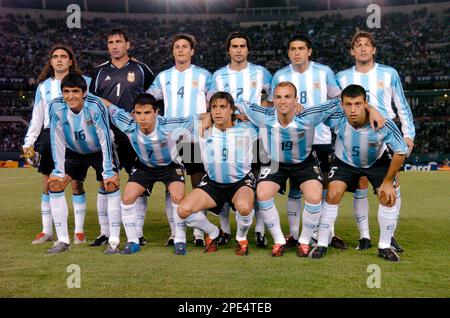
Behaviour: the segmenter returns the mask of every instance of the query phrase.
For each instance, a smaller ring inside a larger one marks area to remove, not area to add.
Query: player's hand
[[[369,118],[370,124],[372,129],[377,130],[381,129],[385,124],[385,119],[375,108],[371,107],[369,107]]]
[[[33,159],[35,155],[34,147],[32,146],[24,146],[22,147],[23,153],[24,154],[20,156],[24,158],[27,159]]]
[[[396,196],[395,189],[392,182],[384,181],[383,182],[378,191],[378,196],[381,204],[391,207],[394,206],[396,200]]]
[[[204,135],[205,131],[213,126],[213,122],[210,113],[206,113],[204,117],[202,119],[199,130],[199,135],[200,137],[204,137]]]
[[[248,117],[246,115],[242,114],[236,114],[234,115],[236,119],[241,121],[246,122],[248,121]]]
[[[408,152],[407,157],[409,157],[412,152],[414,146],[414,142],[411,138],[407,137],[405,137],[404,140],[408,147]]]
[[[296,101],[297,106],[296,104],[297,109],[296,112],[298,114],[302,112],[303,112],[304,108],[305,107],[301,104],[297,102]]]
[[[112,192],[120,188],[120,181],[119,176],[118,174],[114,174],[112,177],[104,179],[103,181],[105,189],[109,192]]]
[[[108,107],[112,105],[112,103],[106,99],[102,98],[101,99],[102,101],[105,106]]]

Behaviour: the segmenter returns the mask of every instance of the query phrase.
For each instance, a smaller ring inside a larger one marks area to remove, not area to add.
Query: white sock
[[[354,215],[360,235],[360,238],[366,238],[370,239],[369,222],[368,213],[369,215],[369,207],[367,195],[368,193],[368,189],[357,189],[354,194],[353,199],[353,211]]]
[[[204,231],[203,231],[199,228],[194,228],[193,234],[196,240],[197,239],[204,239]],[[206,219],[207,211],[205,210],[201,210],[197,212],[200,213],[202,213],[205,217]]]
[[[378,245],[378,248],[382,249],[391,247],[391,239],[396,225],[397,219],[397,210],[395,206],[391,207],[384,206],[379,203],[378,215],[378,219],[380,227],[380,237]]]
[[[305,201],[305,205],[302,216],[302,229],[301,234],[299,239],[299,243],[304,244],[309,244],[311,238],[313,234],[315,229],[318,225],[320,219],[320,215],[321,207],[322,203],[316,204],[311,204]]]
[[[120,190],[107,194],[108,200],[108,212],[110,232],[109,243],[113,245],[118,245],[120,242],[121,217],[121,208],[120,204],[121,200],[120,196]]]
[[[302,195],[300,190],[290,189],[288,196],[287,205],[287,212],[289,224],[290,235],[296,240],[298,240],[299,234],[301,210],[301,206],[302,204],[301,199]]]
[[[208,234],[208,236],[212,239],[213,239],[217,238],[220,232],[218,227],[209,221],[206,217],[203,212],[195,212],[185,219],[188,226],[193,227],[197,229],[199,229]]]
[[[84,191],[83,193],[77,194],[73,194],[72,198],[73,200],[74,215],[75,221],[75,233],[84,233],[84,224],[86,209],[86,195]]]
[[[395,206],[397,210],[397,221],[395,226],[393,235],[395,234],[396,228],[397,228],[400,214],[401,204],[401,197],[400,188],[399,186],[396,190],[395,188],[396,194],[396,201]]]
[[[138,238],[143,236],[143,232],[145,220],[145,216],[147,211],[147,197],[143,196],[139,196],[141,197],[138,197],[135,203],[136,203],[135,211],[136,219],[136,229],[138,237]]]
[[[236,241],[240,241],[247,240],[247,235],[253,220],[253,216],[255,212],[253,209],[247,216],[242,216],[237,210],[236,213],[237,228],[236,237]]]
[[[64,191],[59,192],[49,192],[50,200],[50,204],[53,222],[55,227],[56,232],[58,241],[70,244],[70,238],[69,238],[67,221],[68,215],[68,208],[65,196]]]
[[[181,243],[186,243],[186,220],[181,218],[178,214],[177,209],[178,209],[178,205],[173,203],[171,203],[172,208],[173,222],[176,228],[175,230],[175,234],[174,243],[183,242]]]
[[[226,202],[223,207],[220,214],[219,213],[220,226],[224,233],[228,233],[229,234],[231,233],[230,224],[229,214],[230,212],[230,204],[227,202]]]
[[[49,194],[42,193],[41,200],[41,207],[42,223],[43,227],[42,232],[46,234],[52,235],[53,231],[52,226],[53,222],[52,221],[52,217],[50,205],[50,198]]]
[[[109,221],[107,209],[108,203],[107,193],[100,189],[99,190],[97,197],[97,207],[98,217],[100,228],[100,235],[104,235],[108,237],[109,237]]]
[[[170,195],[167,195],[166,193],[165,202],[165,211],[166,215],[170,228],[171,232],[171,236],[172,238],[176,236],[176,227],[174,221],[173,212],[173,208],[171,199]]]
[[[122,216],[121,219],[124,226],[127,238],[127,242],[133,242],[137,244],[139,244],[139,238],[137,229],[136,202],[135,203],[130,205],[126,205],[121,202],[121,212]]]
[[[258,232],[263,236],[265,235],[265,231],[264,220],[262,215],[257,206],[254,207],[255,213],[255,223],[256,221],[255,228],[255,233]]]
[[[319,231],[318,232],[318,246],[328,247],[329,243],[330,232],[332,225],[335,221],[337,217],[339,205],[328,204],[325,200],[322,204],[320,220],[318,227]]]
[[[264,224],[271,234],[275,244],[286,244],[286,242],[280,226],[280,220],[278,212],[274,203],[274,199],[264,201],[257,201],[259,211],[264,221]]]

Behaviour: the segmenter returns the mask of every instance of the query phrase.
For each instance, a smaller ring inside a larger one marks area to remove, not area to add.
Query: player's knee
[[[171,199],[174,204],[180,204],[184,196],[183,194],[171,194]]]
[[[329,204],[339,204],[342,196],[342,192],[334,188],[329,188],[331,189],[328,189],[326,200]]]
[[[64,188],[62,182],[55,180],[53,181],[51,181],[48,185],[48,190],[51,192],[60,192],[64,190]]]
[[[112,184],[111,182],[107,184],[106,187],[106,191],[109,193],[116,192],[119,188],[118,186],[113,183]]]
[[[358,182],[358,189],[367,189],[369,185],[368,179],[366,178],[360,178]]]
[[[72,181],[71,182],[71,186],[73,194],[80,194],[84,192],[83,182],[74,180]]]
[[[122,199],[122,203],[125,205],[131,205],[135,203],[137,198],[134,196],[132,196],[126,193],[124,193]]]
[[[180,218],[185,219],[191,215],[192,213],[192,209],[187,201],[182,201],[179,205],[177,210],[180,217]]]
[[[267,201],[272,199],[273,197],[273,196],[270,192],[265,189],[261,187],[258,187],[257,190],[257,199],[260,201]]]
[[[250,203],[252,202],[244,201],[239,201],[241,202],[237,202],[235,205],[236,210],[238,211],[240,215],[245,216],[249,215],[250,213],[253,209],[253,204]]]

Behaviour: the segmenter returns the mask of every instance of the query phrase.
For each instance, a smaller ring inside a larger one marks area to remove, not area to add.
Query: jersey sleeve
[[[52,104],[50,106],[50,137],[52,156],[54,164],[54,168],[52,174],[63,179],[65,175],[65,159],[66,141],[61,122],[57,115],[51,108]]]
[[[88,76],[84,76],[83,74],[83,78],[85,79],[87,86],[87,90],[89,94],[90,91],[92,82],[92,78]]]
[[[44,123],[45,115],[45,99],[43,99],[41,92],[42,84],[40,84],[36,90],[35,99],[33,107],[32,116],[26,135],[24,141],[24,146],[32,146],[36,141],[41,131],[41,129]]]
[[[268,120],[271,115],[274,111],[274,107],[265,107],[255,104],[250,103],[241,99],[238,99],[235,104],[238,111],[243,114],[247,116],[250,121],[256,126],[259,127]]]
[[[179,139],[180,136],[192,135],[197,136],[196,132],[199,130],[200,120],[200,115],[196,115],[194,116],[182,117],[176,118],[172,118],[168,119],[164,118],[164,124],[167,131],[170,131],[170,135],[175,139]]]
[[[392,94],[395,106],[397,110],[398,115],[402,125],[402,130],[404,137],[408,137],[414,140],[415,136],[415,130],[412,112],[404,94],[404,93],[400,78],[397,72],[395,69],[392,78]]]
[[[384,134],[384,141],[394,153],[404,155],[408,154],[409,149],[404,140],[400,131],[396,125],[392,120],[388,119],[387,118],[385,126],[381,129]]]
[[[209,79],[207,84],[208,90],[207,97],[207,101],[209,101],[214,94],[218,91],[216,81],[218,75],[216,71]]]
[[[110,134],[109,119],[108,113],[104,105],[100,104],[94,114],[94,126],[101,146],[102,152],[102,164],[103,170],[102,175],[104,179],[114,176],[113,166],[112,143],[112,139]]]
[[[262,87],[265,92],[268,96],[271,96],[272,92],[272,83],[273,77],[269,71],[266,68],[262,67],[263,75],[263,85]]]
[[[163,98],[163,94],[160,77],[160,72],[156,77],[151,85],[145,92],[150,94],[154,96],[156,100],[162,100]]]
[[[301,113],[296,116],[296,121],[302,124],[311,124],[316,127],[319,123],[323,123],[327,126],[331,128],[335,127],[341,123],[345,118],[345,114],[341,107],[341,102],[339,98],[334,98],[323,103],[317,106],[309,108],[305,110]]]
[[[101,67],[99,67],[95,72],[90,82],[88,91],[92,94],[98,96],[99,96],[99,94],[97,90],[97,86],[98,78],[100,74],[101,70]]]
[[[112,124],[118,128],[121,131],[125,133],[134,131],[136,128],[136,124],[132,115],[123,109],[118,107],[114,105],[112,105],[108,107],[108,109],[109,113]]]
[[[331,68],[327,67],[326,72],[326,77],[327,93],[327,97],[331,99],[332,98],[338,97],[340,95],[341,91],[339,84],[335,75]]]
[[[143,87],[144,91],[148,90],[155,79],[155,76],[153,72],[147,65],[142,63],[141,65],[144,72],[144,85]]]

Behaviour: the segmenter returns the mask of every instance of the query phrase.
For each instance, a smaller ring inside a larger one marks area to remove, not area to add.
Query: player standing
[[[154,74],[146,64],[137,61],[131,58],[128,53],[131,45],[130,41],[126,33],[120,29],[113,29],[108,33],[107,40],[107,45],[110,56],[110,60],[98,66],[91,84],[90,90],[93,94],[105,99],[129,112],[133,110],[133,103],[136,96],[148,89],[154,79]],[[128,174],[132,172],[133,164],[137,156],[127,137],[114,125],[110,125],[114,134],[114,143],[116,146],[120,167],[125,169]],[[101,233],[90,246],[99,246],[107,243],[109,235],[108,229],[110,221],[106,212],[107,202],[107,198],[106,193],[99,189],[97,200],[99,222],[101,229]],[[137,204],[137,227],[140,245],[145,245],[147,242],[143,235],[143,231],[145,216],[147,209],[147,201],[145,197],[139,197]],[[111,220],[115,223],[120,222],[120,220]]]
[[[293,35],[288,42],[288,54],[291,64],[276,72],[272,82],[272,92],[279,82],[287,81],[293,83],[297,90],[297,96],[298,100],[306,109],[320,104],[339,95],[340,89],[333,71],[329,67],[310,60],[312,53],[312,44],[308,37],[301,35]],[[314,142],[310,151],[314,151],[320,163],[320,167],[324,178],[323,183],[326,190],[327,179],[333,152],[330,129],[322,123],[315,128]],[[291,185],[288,196],[287,211],[289,223],[290,234],[286,241],[287,247],[295,247],[299,236],[300,215],[301,207],[301,193],[296,185]],[[331,244],[334,247],[343,249],[347,248],[343,240],[334,235],[334,231],[332,231]],[[324,189],[323,198],[325,198],[326,191]]]
[[[412,113],[404,94],[400,78],[397,72],[394,68],[384,65],[375,62],[376,46],[373,36],[369,33],[362,31],[356,33],[352,40],[350,53],[355,59],[355,66],[346,70],[342,71],[337,74],[338,81],[343,88],[351,84],[357,84],[362,86],[366,91],[368,98],[368,103],[379,111],[386,118],[394,119],[396,116],[392,106],[392,100],[397,110],[397,114],[401,122],[404,139],[411,153],[414,144],[415,130]],[[354,214],[360,234],[360,238],[357,250],[364,250],[371,247],[368,218],[368,212],[369,208],[367,196],[368,190],[368,178],[362,177],[357,188],[349,190],[354,192],[354,197],[353,204]],[[401,204],[400,187],[399,180],[397,174],[396,181],[396,197],[397,217],[399,216]],[[392,241],[392,245],[398,252],[402,252],[403,250],[393,236]]]
[[[51,212],[57,234],[58,240],[48,253],[59,253],[69,249],[70,245],[70,239],[67,232],[67,218],[68,210],[64,192],[65,187],[72,179],[82,183],[86,176],[89,165],[94,168],[101,188],[107,192],[108,202],[108,214],[120,216],[120,201],[119,178],[115,171],[113,160],[108,114],[102,102],[99,98],[87,93],[87,83],[81,75],[71,73],[64,77],[61,83],[62,97],[55,98],[49,106],[51,147],[53,159],[55,167],[48,180]],[[117,253],[119,240],[120,228],[120,222],[119,226],[110,230],[109,246],[105,252],[106,254]]]
[[[55,44],[50,51],[50,57],[43,69],[37,80],[39,84],[36,92],[31,121],[27,132],[25,138],[23,147],[24,157],[30,158],[34,158],[34,146],[36,142],[36,149],[40,155],[38,170],[43,175],[43,190],[41,198],[41,208],[43,229],[35,238],[31,244],[38,244],[52,240],[52,217],[50,207],[50,201],[47,181],[54,167],[51,150],[50,141],[50,131],[49,104],[53,99],[61,96],[61,80],[69,73],[81,74],[71,48],[63,44]],[[72,180],[71,184],[73,195],[73,201],[75,221],[75,225],[74,244],[79,244],[85,242],[84,226],[84,222],[86,207],[85,193],[82,184]],[[91,79],[88,76],[83,78],[89,83]]]
[[[266,68],[248,62],[248,56],[250,48],[250,41],[247,35],[239,32],[233,32],[228,37],[226,41],[226,46],[227,52],[230,58],[230,63],[215,72],[212,77],[209,86],[208,96],[211,96],[218,91],[226,92],[230,93],[235,100],[242,99],[260,105],[262,104],[262,91],[269,95],[272,76]],[[224,233],[223,239],[218,244],[227,244],[231,236],[229,216],[229,205],[225,204],[223,211],[219,215],[221,227]],[[255,208],[256,224],[255,231],[257,247],[267,247],[267,242],[265,235],[264,224],[262,218],[258,216],[258,212]],[[259,168],[259,165],[253,168],[255,174]]]
[[[207,87],[211,74],[206,70],[192,64],[192,58],[195,52],[196,46],[196,42],[194,36],[187,34],[177,34],[172,40],[171,48],[173,57],[175,62],[174,66],[159,73],[150,87],[146,92],[151,94],[158,100],[164,99],[164,117],[168,118],[192,116],[206,112],[207,107],[206,102]],[[187,174],[190,175],[192,188],[196,188],[205,173],[204,167],[200,160],[200,152],[197,141],[187,139],[182,143],[183,157],[183,165],[185,166]],[[171,210],[166,209],[167,217],[171,226],[171,234],[166,244],[168,246],[173,244],[175,235],[175,227]],[[194,231],[194,246],[204,246],[203,233],[196,228]],[[166,198],[166,202],[171,199]]]
[[[339,204],[346,190],[357,185],[361,176],[367,177],[370,181],[379,198],[378,220],[380,227],[380,237],[378,245],[378,255],[389,261],[399,261],[399,257],[391,247],[391,240],[397,221],[397,213],[395,205],[396,197],[396,192],[394,188],[395,177],[405,159],[408,152],[408,148],[400,132],[395,124],[391,119],[387,119],[386,125],[377,131],[370,127],[368,118],[366,93],[364,88],[359,85],[349,85],[342,91],[342,104],[346,115],[335,125],[334,130],[337,136],[336,141],[335,156],[330,172],[330,182],[326,200],[322,207],[319,229],[318,245],[311,254],[312,258],[322,258],[327,251],[329,232],[337,217]],[[387,145],[393,153],[392,159],[387,150]]]

